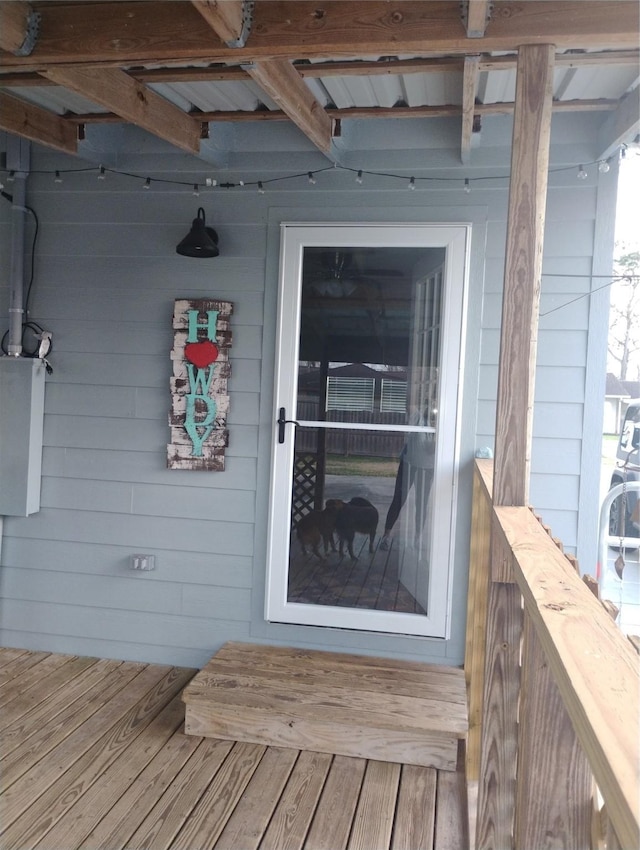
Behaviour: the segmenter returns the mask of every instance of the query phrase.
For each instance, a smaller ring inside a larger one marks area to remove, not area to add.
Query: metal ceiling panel
[[[563,95],[563,99],[571,100],[573,99],[596,98],[618,99],[638,83],[639,75],[639,68],[632,66],[614,66],[594,67],[578,67]]]
[[[461,72],[454,71],[447,73],[442,72],[419,74],[407,74],[402,77],[407,99],[408,106],[440,106],[450,104],[462,104],[462,84],[463,76]]]
[[[488,104],[506,102],[513,102],[515,98],[516,73],[515,70],[502,70],[498,71],[481,72],[477,95],[481,103]]]
[[[58,115],[63,115],[68,112],[81,114],[88,113],[105,113],[107,110],[93,102],[62,87],[56,86],[43,86],[31,87],[22,86],[18,87],[7,87],[3,89],[9,94],[32,104],[43,108]]]

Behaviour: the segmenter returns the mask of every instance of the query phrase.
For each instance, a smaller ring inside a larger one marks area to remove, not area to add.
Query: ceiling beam
[[[209,26],[221,39],[224,43],[231,47],[242,46],[244,31],[244,3],[240,0],[191,0],[193,6],[202,16]]]
[[[457,117],[461,115],[461,107],[457,105],[410,107],[399,106],[389,107],[368,107],[326,108],[325,112],[331,119],[392,119]],[[193,117],[202,122],[257,122],[290,120],[283,110],[226,111],[218,110],[193,113]],[[587,111],[612,112],[618,109],[620,102],[616,100],[597,99],[554,102],[552,112],[583,112]],[[63,120],[76,124],[122,123],[124,119],[110,111],[109,113],[72,113],[65,115]],[[490,104],[475,104],[474,114],[481,116],[513,113],[514,102],[501,102]]]
[[[77,154],[77,127],[59,116],[0,91],[0,129],[17,136],[29,139],[34,142],[71,154]]]
[[[17,55],[26,55],[26,51],[32,48],[34,44],[27,46],[33,33],[32,29],[36,22],[33,10],[30,4],[21,0],[12,0],[8,2],[4,0],[0,4],[0,49],[4,50]]]
[[[0,56],[0,65],[37,69],[44,65],[78,63],[136,64],[195,61],[248,62],[268,58],[315,58],[389,55],[391,45],[395,54],[465,54],[471,48],[461,20],[458,0],[397,0],[392,5],[384,0],[337,0],[312,8],[310,3],[281,0],[262,0],[256,3],[252,34],[244,49],[212,46],[211,31],[193,5],[174,0],[155,3],[123,2],[50,4],[45,2],[33,6],[43,15],[42,31],[31,57],[18,57],[8,53]],[[551,3],[546,0],[494,0],[492,18],[485,37],[473,40],[473,53],[515,50],[520,44],[554,43],[559,48],[636,49],[639,35],[639,9],[635,0],[561,0]]]
[[[461,160],[463,164],[468,164],[470,160],[475,116],[475,104],[479,75],[479,56],[466,56],[464,62],[462,110]]]
[[[303,79],[337,76],[387,76],[391,75],[463,71],[464,57],[442,57],[400,60],[392,59],[373,61],[364,60],[319,62],[311,64],[307,62],[294,62],[293,65]],[[172,83],[242,81],[247,79],[247,71],[239,65],[213,65],[206,67],[169,67],[146,69],[135,69],[128,72],[133,78],[146,83]],[[566,68],[633,65],[640,65],[640,51],[636,50],[556,54],[555,66]],[[0,69],[0,84],[6,86],[45,86],[54,84],[35,72]],[[516,68],[517,54],[495,56],[480,55],[479,71],[512,70]],[[101,67],[99,63],[89,63],[83,67]]]
[[[136,125],[182,149],[194,153],[199,152],[202,124],[119,69],[74,69],[53,67],[43,73],[57,84],[69,89],[114,112],[131,123]]]
[[[286,60],[268,60],[247,66],[247,72],[281,108],[312,142],[325,154],[330,150],[332,134],[332,120],[307,86],[293,66]]]
[[[623,98],[615,112],[608,116],[599,133],[597,159],[605,159],[615,153],[620,146],[631,141],[640,131],[640,87],[636,87]]]

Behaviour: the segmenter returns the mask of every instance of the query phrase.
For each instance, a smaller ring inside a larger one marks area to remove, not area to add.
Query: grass
[[[398,460],[368,456],[356,456],[328,455],[326,459],[326,474],[357,477],[362,476],[389,477],[395,477],[398,467]]]

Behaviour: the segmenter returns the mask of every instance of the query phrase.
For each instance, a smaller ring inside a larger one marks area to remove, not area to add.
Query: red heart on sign
[[[185,357],[188,361],[198,368],[205,368],[215,361],[218,357],[219,351],[217,345],[209,340],[187,344],[184,351]]]

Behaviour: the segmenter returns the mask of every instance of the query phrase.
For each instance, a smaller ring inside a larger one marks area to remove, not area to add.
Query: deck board
[[[367,761],[338,755],[334,759],[316,812],[303,850],[341,850],[347,846],[365,772]]]
[[[437,770],[411,765],[403,765],[396,815],[396,827],[393,838],[392,850],[431,850],[433,845],[435,822],[435,807],[437,780]]]
[[[148,666],[112,700],[79,728],[74,736],[67,738],[49,754],[47,759],[38,763],[37,769],[22,776],[4,793],[8,805],[3,811],[3,827],[11,821],[11,826],[2,832],[0,843],[4,850],[35,846],[111,764],[128,749],[135,739],[165,706],[168,698],[175,696],[188,680],[188,676],[176,673],[169,668]]]
[[[0,747],[6,754],[0,798],[0,847],[8,850],[208,850],[433,850],[437,809],[450,843],[464,831],[455,821],[467,815],[459,799],[460,778],[456,773],[302,749],[185,735],[184,708],[180,693],[197,671],[180,668],[0,649],[0,670],[5,669],[6,708],[21,707],[0,735]],[[330,677],[331,659],[316,659],[320,669]],[[371,681],[383,685],[386,676],[377,670]],[[421,671],[416,666],[414,687]],[[444,798],[455,785],[451,800]],[[358,664],[357,656],[344,663]]]
[[[46,835],[46,841],[49,846],[72,849],[80,846],[85,847],[84,839],[88,836],[103,817],[107,815],[122,795],[122,788],[130,786],[154,757],[167,743],[182,724],[183,712],[178,694],[132,743],[123,755],[112,763],[83,795],[78,795],[75,803]]]
[[[349,843],[348,850],[384,850],[389,846],[392,834],[395,808],[399,786],[401,766],[394,763],[369,760],[367,765]]]
[[[78,728],[133,677],[134,672],[130,671],[126,679],[122,677],[118,662],[106,662],[98,664],[84,677],[63,691],[55,694],[54,698],[41,703],[31,712],[10,725],[2,734],[0,741],[0,755],[3,767],[0,777],[0,793],[5,791],[20,776],[32,767]]]
[[[27,692],[33,687],[41,684],[43,677],[54,673],[62,667],[72,660],[73,656],[55,655],[48,655],[34,666],[30,667],[28,671],[22,673],[19,678],[19,682],[13,683],[10,688],[5,688],[4,691],[0,691],[0,707],[4,708],[9,703],[15,702],[19,697]],[[2,713],[3,721],[6,713],[6,708]]]
[[[226,824],[215,846],[216,850],[257,850],[299,755],[297,751],[290,749],[270,747],[259,764],[236,808]]]
[[[96,664],[96,659],[78,658],[68,662],[56,671],[45,677],[40,676],[28,690],[24,691],[18,684],[11,696],[11,691],[4,692],[8,700],[0,714],[0,728],[15,726],[19,718],[26,718],[21,728],[20,739],[24,740],[29,734],[29,727],[37,728],[42,724],[42,711],[38,717],[38,706],[42,703],[43,697],[56,695],[56,698],[48,701],[46,718],[53,717],[52,713],[67,706],[73,697],[74,689],[68,686],[74,678]],[[87,679],[80,679],[80,689],[86,688]],[[120,662],[109,662],[115,668]],[[63,693],[58,693],[63,686],[67,686]],[[10,736],[3,736],[3,741],[7,741]]]
[[[287,783],[260,846],[260,850],[302,850],[305,838],[328,774],[332,759],[328,754],[312,752],[301,752]]]

